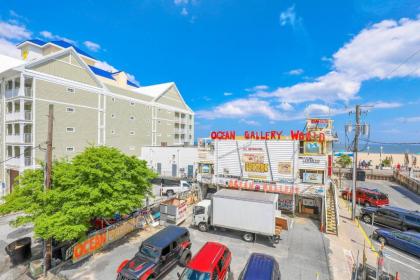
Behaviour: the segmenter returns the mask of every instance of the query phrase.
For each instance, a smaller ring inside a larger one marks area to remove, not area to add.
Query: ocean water
[[[359,144],[359,149],[361,152],[380,153],[381,149],[381,145],[383,148],[381,152],[386,153],[403,154],[407,152],[410,154],[420,154],[420,145],[404,145],[386,144],[380,145],[378,144],[371,144],[367,145],[364,143]],[[344,144],[340,143],[335,143],[333,147],[334,152],[348,151],[350,150],[346,150],[346,148]]]

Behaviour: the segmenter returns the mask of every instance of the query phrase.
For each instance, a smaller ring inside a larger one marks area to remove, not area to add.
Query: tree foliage
[[[117,149],[104,146],[100,147],[90,147],[70,161],[62,160],[54,162],[52,172],[52,189],[47,192],[43,191],[44,170],[40,169],[34,170],[27,170],[20,176],[13,192],[5,197],[5,203],[0,206],[0,214],[21,211],[26,214],[14,221],[15,226],[30,222],[34,223],[34,230],[36,235],[43,238],[53,238],[60,241],[78,239],[83,237],[89,229],[91,220],[96,217],[112,217],[115,213],[126,214],[141,206],[146,194],[151,194],[151,185],[150,180],[155,177],[154,173],[146,167],[146,162],[124,154]]]
[[[351,165],[352,161],[349,155],[345,154],[343,154],[336,160],[338,161],[336,161],[338,165],[342,168],[346,168],[347,166]]]

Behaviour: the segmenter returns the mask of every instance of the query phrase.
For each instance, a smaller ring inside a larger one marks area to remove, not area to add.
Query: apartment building
[[[142,146],[190,145],[194,143],[194,113],[185,102],[176,86],[173,82],[147,86],[139,86],[129,80],[125,71],[109,72],[96,67],[97,60],[82,50],[64,41],[56,41],[46,42],[38,40],[28,40],[16,46],[21,50],[22,59],[20,60],[0,55],[0,82],[1,110],[0,123],[1,127],[0,148],[1,167],[0,173],[3,186],[0,195],[11,191],[16,177],[27,168],[38,168],[45,159],[45,144],[47,135],[48,113],[49,104],[54,104],[54,113],[53,154],[54,158],[70,158],[91,145],[105,145],[115,147],[130,155],[140,156]]]

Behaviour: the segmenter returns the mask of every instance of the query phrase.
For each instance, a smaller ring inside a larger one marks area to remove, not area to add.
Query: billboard
[[[311,183],[322,184],[323,182],[323,175],[324,174],[320,173],[304,172],[302,181],[305,183]]]

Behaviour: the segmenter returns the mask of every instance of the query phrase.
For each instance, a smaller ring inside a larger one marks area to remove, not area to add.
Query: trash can
[[[356,180],[359,181],[365,181],[366,179],[366,171],[362,170],[357,170],[356,175]]]
[[[5,249],[6,253],[10,256],[10,258],[14,266],[15,265],[20,264],[31,257],[31,239],[30,237],[26,237],[17,240],[7,245]]]

